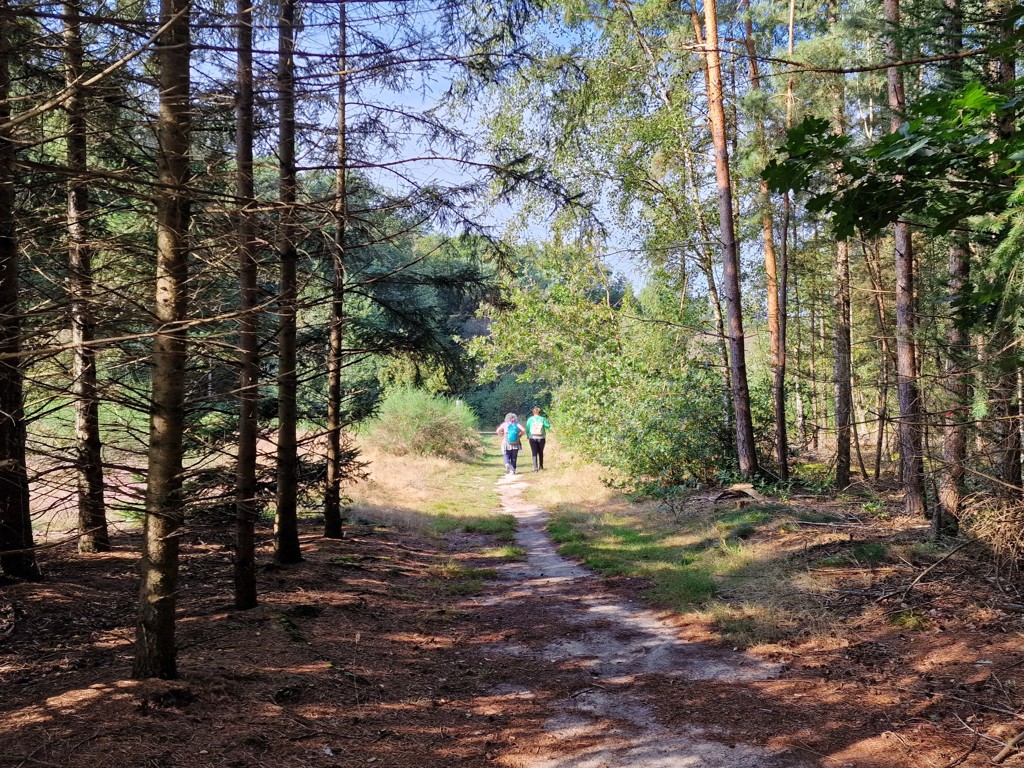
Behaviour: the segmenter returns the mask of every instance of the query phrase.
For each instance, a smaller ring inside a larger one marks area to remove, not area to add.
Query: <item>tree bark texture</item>
[[[295,0],[281,0],[279,26],[278,104],[279,108],[279,214],[280,218],[278,247],[280,266],[278,349],[279,357],[278,386],[277,505],[275,520],[275,558],[284,565],[302,561],[298,534],[297,511],[298,477],[297,435],[297,354],[296,350],[297,264],[296,227],[294,222],[297,193],[295,150],[295,86],[294,63],[295,33]]]
[[[332,255],[332,298],[327,361],[328,384],[327,411],[327,471],[324,504],[325,538],[341,538],[343,534],[343,517],[341,507],[342,457],[341,446],[342,392],[341,379],[343,359],[345,320],[344,309],[345,263],[345,238],[347,227],[347,88],[348,81],[346,1],[340,1],[339,35],[339,66],[337,128],[337,167],[335,185],[335,204],[334,209],[335,231]]]
[[[918,368],[915,350],[916,321],[914,303],[915,266],[910,225],[901,219],[894,226],[894,252],[896,288],[897,393],[900,410],[900,456],[905,506],[907,513],[923,516],[927,514],[924,484],[922,445],[923,418],[918,381]],[[888,70],[888,102],[891,113],[891,132],[899,129],[905,106],[905,98],[902,69],[892,65]],[[899,0],[884,0],[885,14],[889,28],[886,40],[886,55],[890,62],[900,61],[902,53],[897,39],[901,26]]]
[[[1003,329],[995,337],[996,359],[996,380],[991,389],[996,426],[999,476],[1004,485],[1003,491],[1018,498],[1024,485],[1021,462],[1022,450],[1020,404],[1017,398],[1019,363],[1019,340],[1010,326],[1011,320],[1000,320]],[[994,88],[998,89],[1004,98],[1015,98],[1013,88],[1016,75],[1016,59],[1010,51],[1015,51],[1015,12],[1020,9],[1014,0],[990,0],[987,6],[993,28],[990,34],[994,45],[999,46],[1002,52],[990,61],[989,76]],[[994,128],[997,137],[1006,140],[1012,138],[1016,130],[1016,111],[1008,109],[1001,116]]]
[[[257,459],[259,378],[258,357],[258,275],[256,253],[255,201],[253,175],[253,37],[251,0],[238,0],[236,9],[237,27],[236,167],[236,194],[239,207],[237,222],[237,255],[240,299],[239,332],[240,363],[239,384],[239,429],[236,471],[234,586],[234,603],[236,608],[247,609],[257,605],[255,542],[255,522],[257,514]]]
[[[939,480],[938,509],[932,516],[932,538],[937,540],[944,535],[954,535],[958,532],[965,474],[967,431],[973,394],[969,364],[971,349],[969,336],[958,323],[956,317],[950,317],[946,340],[945,383],[949,404],[944,422],[943,441],[943,462]],[[970,249],[966,238],[956,234],[949,248],[947,294],[951,307],[964,299],[969,288],[970,268]],[[963,32],[962,11],[958,0],[945,0],[946,15],[943,22],[947,50],[955,54],[963,48]],[[959,87],[962,79],[962,64],[954,59],[943,68],[944,80],[952,87]]]
[[[969,363],[971,345],[969,337],[953,319],[947,332],[947,358],[945,368],[945,383],[950,402],[946,415],[943,439],[943,464],[939,484],[939,509],[933,518],[933,537],[956,534],[961,507],[966,455],[966,432],[969,421],[972,390]],[[949,275],[948,294],[952,302],[962,296],[968,287],[970,264],[968,250],[963,242],[951,245],[949,255]]]
[[[81,33],[81,10],[77,3],[69,2],[64,5],[65,78],[69,91],[66,107],[68,126],[67,142],[68,182],[67,222],[73,375],[72,387],[76,413],[76,465],[78,504],[78,551],[82,553],[110,551],[110,543],[105,510],[102,446],[99,427],[99,408],[96,354],[93,344],[95,337],[92,255],[87,229],[90,207],[88,182],[86,105],[83,91],[76,85],[84,75],[84,54]]]
[[[29,504],[29,488],[26,461],[26,427],[24,413],[21,349],[21,322],[18,298],[19,274],[19,248],[15,215],[15,141],[10,124],[11,110],[9,98],[11,94],[10,63],[14,53],[11,41],[13,17],[8,3],[4,0],[0,4],[0,356],[0,488],[0,571],[9,577],[36,581],[42,577],[35,556]]]
[[[833,272],[834,282],[833,315],[833,331],[834,353],[833,372],[835,403],[836,453],[835,483],[837,488],[843,489],[850,485],[851,447],[851,432],[853,412],[851,315],[850,258],[849,244],[845,239],[836,243]],[[832,130],[835,135],[842,136],[846,129],[844,80],[841,75],[837,80],[838,92],[833,107]],[[828,2],[829,25],[833,27],[838,24],[836,2]]]
[[[157,141],[158,184],[155,190],[157,212],[155,317],[158,323],[152,353],[152,388],[144,540],[133,674],[135,678],[176,678],[175,618],[179,552],[179,529],[183,521],[182,477],[186,374],[188,243],[190,211],[189,181],[190,115],[190,0],[161,0],[160,20],[163,29],[157,43],[156,55],[160,98],[156,127]]]
[[[775,448],[778,476],[781,481],[788,481],[788,442],[785,395],[785,379],[786,357],[779,295],[784,291],[785,281],[779,281],[779,268],[775,244],[774,215],[768,182],[762,178],[759,183],[759,201],[761,208],[761,218],[763,250],[766,280],[767,322],[769,336],[773,413],[775,432]],[[751,15],[747,12],[745,24],[745,41],[748,57],[751,88],[755,93],[760,91],[760,76]],[[767,157],[768,151],[766,130],[762,119],[758,116],[755,120],[755,134],[759,149]]]
[[[849,259],[849,247],[846,239],[836,243],[834,269],[833,327],[834,335],[834,360],[833,369],[835,393],[836,457],[835,483],[838,489],[843,489],[850,485],[852,409],[851,306]]]
[[[734,416],[740,474],[751,478],[759,472],[753,429],[745,357],[745,341],[743,332],[738,250],[736,241],[729,159],[717,23],[717,10],[714,0],[704,2],[705,39],[704,49],[707,72],[709,114],[715,154],[715,164],[723,257],[724,286],[726,297]]]

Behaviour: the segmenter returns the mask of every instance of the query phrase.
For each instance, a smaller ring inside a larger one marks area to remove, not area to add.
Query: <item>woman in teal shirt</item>
[[[532,411],[532,415],[526,421],[526,431],[530,444],[534,467],[534,473],[543,470],[543,455],[547,430],[551,428],[549,420],[541,414],[540,406],[535,406]]]

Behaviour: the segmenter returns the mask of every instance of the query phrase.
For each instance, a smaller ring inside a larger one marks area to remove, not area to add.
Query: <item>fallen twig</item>
[[[1024,731],[1021,731],[1008,742],[1004,747],[991,761],[995,765],[1003,762],[1013,753],[1020,750],[1018,746],[1024,739]]]
[[[968,539],[956,547],[951,550],[942,557],[919,574],[904,591],[903,598],[905,598],[914,587],[929,573],[942,563],[961,550],[971,545],[978,543],[976,539]]]
[[[972,730],[974,734],[974,738],[969,748],[960,756],[941,766],[941,768],[953,768],[965,761],[968,756],[974,752],[981,738],[981,734]]]

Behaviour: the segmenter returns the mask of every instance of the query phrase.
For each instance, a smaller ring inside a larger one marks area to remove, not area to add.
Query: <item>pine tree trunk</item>
[[[336,198],[334,211],[335,225],[331,314],[327,363],[328,382],[327,413],[327,469],[324,508],[325,527],[324,534],[326,538],[341,538],[343,534],[343,519],[340,501],[341,497],[342,465],[341,442],[342,395],[341,378],[343,359],[344,330],[345,236],[347,225],[347,67],[347,33],[346,0],[339,0],[339,67],[337,129],[337,169],[335,185]]]
[[[901,219],[894,226],[894,253],[896,285],[897,394],[900,408],[900,456],[906,513],[921,516],[927,515],[924,485],[922,446],[922,411],[918,383],[918,370],[915,348],[916,321],[914,307],[915,266],[910,225]],[[902,69],[892,65],[888,70],[888,102],[891,113],[891,129],[894,133],[899,128],[905,106],[905,100]],[[885,42],[887,59],[891,62],[899,61],[902,55],[898,40],[901,27],[899,0],[885,0],[885,15],[890,29]]]
[[[297,431],[297,352],[296,348],[297,296],[297,263],[296,230],[294,222],[297,193],[295,154],[295,83],[294,79],[295,0],[281,0],[279,26],[279,60],[278,83],[279,115],[279,173],[280,228],[278,245],[280,268],[278,349],[279,355],[278,388],[277,507],[275,522],[275,555],[278,562],[285,564],[297,563],[302,560],[298,534],[297,509],[298,480]]]
[[[236,194],[239,207],[237,225],[237,253],[240,301],[239,334],[240,363],[239,386],[239,430],[236,472],[236,519],[234,573],[234,604],[237,609],[253,608],[257,603],[255,544],[259,377],[258,357],[257,272],[254,184],[253,179],[253,37],[251,0],[238,0],[237,9]]]
[[[731,178],[720,59],[718,47],[717,10],[714,0],[707,0],[704,4],[705,31],[706,41],[704,46],[708,83],[709,116],[715,153],[715,164],[723,257],[724,286],[726,297],[734,416],[740,474],[749,478],[759,473],[754,437],[745,359],[745,343],[742,320],[741,293],[739,279],[739,255],[736,241]]]
[[[946,388],[952,403],[946,415],[943,444],[943,468],[940,475],[939,494],[939,511],[933,516],[933,537],[937,539],[943,535],[954,535],[957,531],[962,498],[962,488],[965,475],[966,435],[972,392],[968,363],[971,347],[969,338],[954,320],[950,323],[947,335],[948,355],[945,368]],[[956,243],[950,247],[948,294],[952,303],[963,296],[968,286],[970,264],[968,249],[961,243]]]
[[[1010,326],[1011,320],[1003,320],[1004,327],[996,337],[996,380],[991,390],[996,419],[997,449],[999,453],[999,476],[1003,483],[1003,491],[1014,497],[1020,497],[1024,484],[1021,465],[1022,451],[1020,407],[1017,397],[1019,342]],[[1015,12],[1019,10],[1018,4],[1012,0],[988,0],[988,11],[994,28],[991,34],[992,43],[1004,51],[991,60],[989,76],[993,87],[1001,91],[1004,98],[1015,98],[1013,86],[1016,76],[1016,61],[1011,51],[1015,51]],[[997,138],[1007,140],[1012,138],[1016,130],[1016,111],[1008,108],[1001,116],[993,130]]]
[[[890,366],[895,367],[889,342],[889,331],[887,325],[887,315],[881,273],[880,256],[875,248],[869,249],[863,246],[863,254],[866,270],[871,281],[875,312],[881,355],[879,366],[879,375],[877,409],[877,438],[873,472],[875,481],[880,478],[881,462],[887,437],[889,390],[890,386]]]
[[[836,243],[834,270],[835,292],[833,306],[834,358],[833,368],[835,392],[836,458],[835,481],[837,489],[843,489],[850,485],[852,408],[852,389],[851,334],[850,315],[851,311],[849,257],[848,241],[843,240]]]
[[[852,407],[852,344],[851,321],[850,256],[849,244],[845,239],[836,243],[834,267],[833,333],[834,353],[833,371],[835,402],[836,452],[835,482],[838,489],[845,489],[850,483]],[[845,108],[845,83],[841,75],[837,80],[838,92],[833,106],[832,125],[833,134],[840,136],[845,134],[846,121]],[[836,2],[830,0],[828,7],[829,26],[834,27],[838,24]]]
[[[77,3],[67,2],[64,6],[64,32],[65,76],[69,92],[66,107],[68,117],[67,156],[69,178],[67,216],[73,369],[72,385],[76,411],[76,465],[78,504],[78,551],[82,553],[110,551],[110,543],[105,512],[102,446],[100,434],[96,352],[92,344],[95,338],[92,257],[87,230],[90,206],[88,183],[86,105],[82,91],[76,84],[84,75],[84,57],[80,18],[81,10]]]
[[[35,556],[29,504],[29,488],[26,461],[26,428],[24,413],[21,349],[21,327],[18,298],[19,270],[19,249],[15,216],[15,142],[9,122],[11,115],[9,98],[11,94],[10,62],[14,54],[11,42],[13,16],[8,3],[4,0],[0,4],[0,570],[9,577],[37,581],[42,577]]]
[[[186,341],[188,258],[188,233],[190,214],[189,180],[190,102],[190,29],[188,0],[162,0],[160,21],[163,28],[156,46],[160,102],[156,128],[158,147],[158,184],[156,188],[156,289],[154,313],[158,323],[152,354],[152,387],[144,543],[133,677],[138,678],[176,678],[175,616],[178,577],[179,529],[183,521],[182,474],[186,371]]]
[[[763,179],[759,183],[759,203],[761,210],[762,237],[766,282],[767,325],[769,334],[770,360],[772,375],[772,398],[775,433],[775,451],[779,480],[786,481],[789,475],[785,391],[785,342],[780,305],[780,292],[779,269],[775,246],[774,215],[768,182]],[[760,91],[760,75],[754,38],[752,16],[747,12],[745,24],[745,44],[748,56],[751,90],[755,93]],[[768,155],[767,137],[763,120],[757,116],[754,127],[756,140],[764,156]],[[745,3],[749,11],[749,0]]]
[[[958,532],[965,472],[967,438],[966,433],[970,415],[970,406],[973,395],[969,367],[971,347],[969,337],[957,323],[957,318],[950,317],[947,335],[947,357],[945,367],[945,385],[951,403],[945,417],[943,437],[943,464],[939,479],[938,510],[933,514],[932,525],[933,539],[937,540],[944,535],[954,535]],[[970,250],[965,238],[955,235],[949,250],[947,295],[951,306],[955,306],[965,298],[969,287],[970,269]],[[958,0],[945,0],[946,16],[943,24],[947,38],[945,47],[953,54],[963,47],[962,12]],[[951,87],[959,87],[962,76],[962,64],[956,60],[945,65],[944,78]]]

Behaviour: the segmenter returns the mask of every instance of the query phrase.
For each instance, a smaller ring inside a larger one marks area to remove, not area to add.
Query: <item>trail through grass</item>
[[[370,462],[370,478],[351,489],[350,494],[354,501],[353,516],[383,524],[415,529],[439,536],[460,533],[492,536],[500,542],[514,541],[515,517],[497,512],[499,502],[495,481],[501,474],[500,445],[495,436],[481,434],[484,450],[482,457],[468,461],[455,461],[439,457],[407,455],[392,456],[372,446],[366,446],[362,456]]]
[[[816,621],[807,611],[807,588],[794,584],[794,571],[779,544],[794,524],[795,510],[773,503],[745,505],[689,504],[680,512],[671,512],[652,502],[633,503],[604,483],[601,469],[561,454],[555,445],[549,469],[536,478],[527,492],[527,499],[548,509],[552,516],[548,531],[562,552],[606,576],[640,578],[647,582],[646,597],[655,605],[708,619],[733,645],[748,645],[770,642],[802,631]],[[862,559],[867,551],[877,558],[876,549],[857,550]]]

